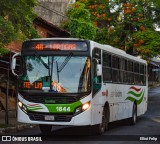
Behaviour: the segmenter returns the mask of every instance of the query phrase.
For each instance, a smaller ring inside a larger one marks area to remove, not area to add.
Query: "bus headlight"
[[[83,111],[87,110],[90,106],[90,102],[88,102],[82,105],[82,109]]]
[[[18,105],[21,109],[23,105],[22,102],[19,101],[18,104]]]
[[[23,112],[27,113],[27,109],[26,105],[25,105],[20,101],[18,101],[18,105]]]
[[[76,108],[74,116],[75,115],[76,115],[90,108],[90,102],[88,102],[84,104],[77,108]]]

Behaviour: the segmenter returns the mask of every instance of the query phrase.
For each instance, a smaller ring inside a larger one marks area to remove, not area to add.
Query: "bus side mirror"
[[[12,60],[11,69],[14,70],[15,70],[16,66],[16,58],[13,58]]]
[[[15,73],[16,65],[16,56],[20,56],[20,53],[17,53],[13,55],[12,59],[11,68],[13,75],[14,75],[18,77],[19,76]]]
[[[97,76],[102,76],[102,65],[101,64],[97,64],[96,68],[97,74]]]

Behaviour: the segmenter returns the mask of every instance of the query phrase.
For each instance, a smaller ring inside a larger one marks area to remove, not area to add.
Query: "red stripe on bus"
[[[140,87],[139,89],[133,86],[129,88],[132,89],[133,89],[138,92],[142,89]]]
[[[39,106],[39,104],[28,104],[28,106]]]

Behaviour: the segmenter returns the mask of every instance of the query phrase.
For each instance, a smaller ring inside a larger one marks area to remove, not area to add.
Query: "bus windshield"
[[[41,56],[37,55],[33,56],[28,56],[24,57],[24,61],[22,66],[23,70],[23,74],[24,75],[20,76],[20,82],[19,89],[23,91],[27,90],[28,91],[29,90],[33,92],[43,92],[64,93],[76,93],[89,92],[90,90],[90,58],[86,56],[72,56],[72,54],[70,54],[66,56]]]

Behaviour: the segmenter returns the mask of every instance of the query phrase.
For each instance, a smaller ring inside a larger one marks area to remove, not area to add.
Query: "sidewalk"
[[[0,135],[2,135],[6,133],[12,133],[23,130],[23,129],[35,127],[35,125],[25,124],[17,122],[16,113],[16,111],[9,111],[8,114],[8,124],[5,124],[5,111],[1,110],[0,113]]]
[[[156,87],[160,86],[160,83],[154,83],[156,84],[149,85],[148,88],[149,90]]]

